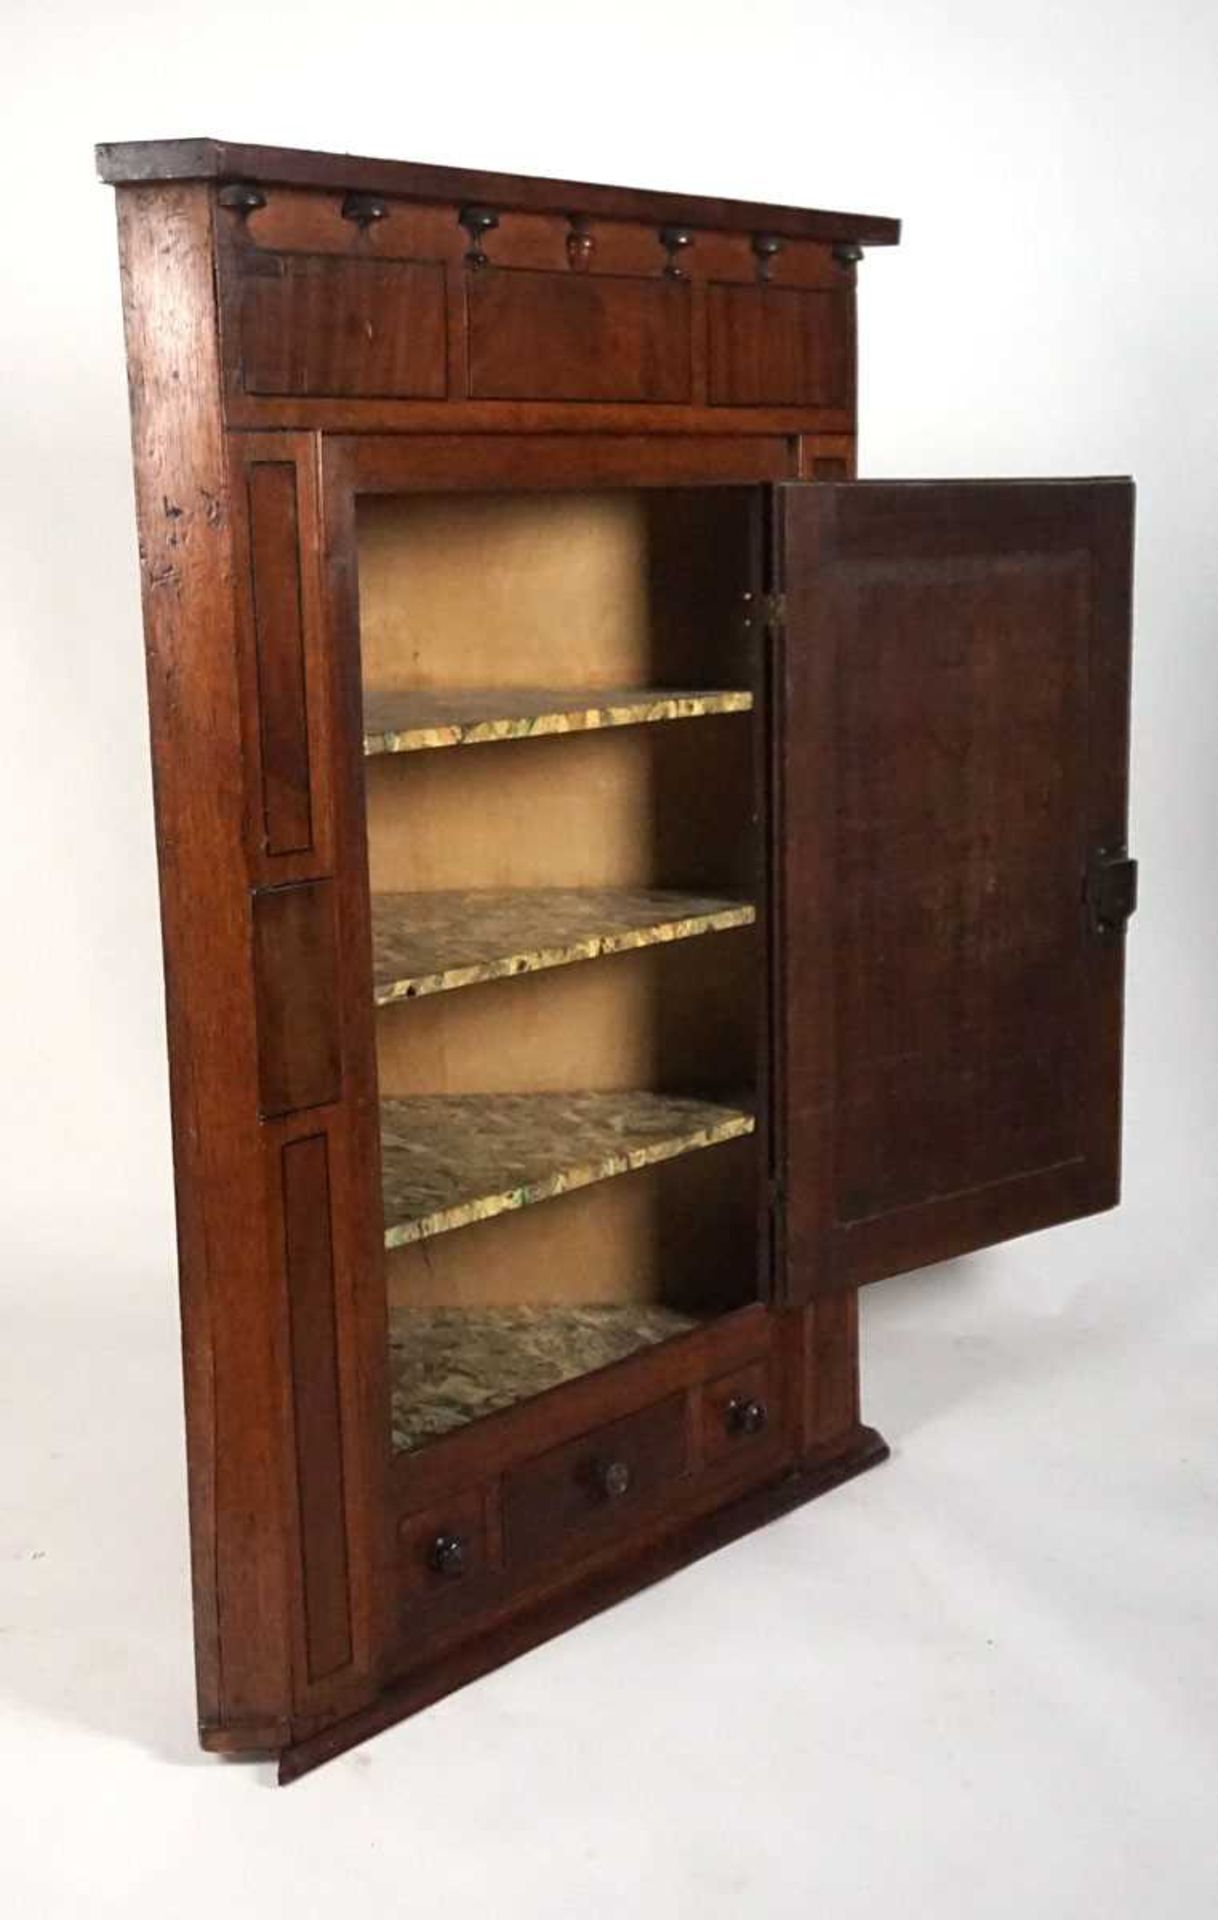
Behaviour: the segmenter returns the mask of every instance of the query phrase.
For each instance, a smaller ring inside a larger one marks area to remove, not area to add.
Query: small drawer
[[[398,1530],[399,1592],[402,1599],[415,1603],[460,1594],[477,1585],[492,1568],[487,1511],[487,1493],[479,1488],[452,1497],[443,1504],[403,1519]]]
[[[505,1548],[509,1563],[514,1566],[555,1553],[575,1543],[590,1549],[600,1536],[628,1527],[649,1508],[651,1497],[687,1470],[686,1396],[678,1394],[557,1448],[509,1473],[505,1478],[503,1505]]]
[[[776,1369],[771,1361],[762,1359],[705,1384],[700,1395],[702,1458],[707,1466],[734,1461],[744,1461],[765,1449],[767,1441],[773,1442],[781,1431]]]

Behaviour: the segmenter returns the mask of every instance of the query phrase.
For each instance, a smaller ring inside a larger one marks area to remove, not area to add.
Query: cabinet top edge
[[[247,180],[258,184],[377,192],[418,200],[461,200],[532,212],[595,215],[609,219],[670,222],[705,228],[768,232],[788,238],[851,242],[862,245],[896,245],[900,237],[900,221],[882,216],[820,210],[456,168],[444,165],[386,160],[196,138],[99,144],[95,149],[97,170],[103,182],[115,186],[191,180]]]

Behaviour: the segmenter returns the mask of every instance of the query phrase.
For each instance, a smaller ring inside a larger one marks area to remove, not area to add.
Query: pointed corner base
[[[367,1738],[408,1717],[621,1600],[883,1462],[891,1450],[876,1429],[855,1427],[845,1448],[800,1462],[776,1479],[711,1512],[697,1516],[660,1541],[498,1625],[398,1680],[371,1706],[284,1749],[279,1755],[278,1783],[287,1784]]]

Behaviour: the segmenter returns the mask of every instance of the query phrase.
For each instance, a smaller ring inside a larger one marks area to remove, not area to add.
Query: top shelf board
[[[745,690],[627,689],[477,689],[368,693],[364,700],[364,753],[370,756],[500,741],[748,711],[753,707],[753,695]]]

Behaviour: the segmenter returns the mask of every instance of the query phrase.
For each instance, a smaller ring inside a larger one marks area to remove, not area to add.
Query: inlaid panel
[[[258,253],[242,261],[239,306],[240,360],[243,389],[249,394],[443,399],[447,388],[443,263],[345,259],[326,255],[279,255]]]
[[[471,398],[682,403],[691,399],[690,293],[685,281],[489,269],[471,277],[468,288],[469,392]]]
[[[286,1143],[281,1157],[285,1264],[288,1300],[299,1515],[309,1680],[314,1682],[351,1661],[351,1636],[346,1539],[341,1476],[334,1471],[342,1449],[340,1392],[337,1367],[335,1305],[327,1139],[323,1133]]]
[[[845,292],[750,285],[711,284],[707,290],[709,341],[709,398],[713,405],[782,405],[842,407],[850,404],[851,371],[849,294]]]
[[[253,958],[257,1008],[260,1112],[266,1117],[312,1108],[338,1098],[341,1084],[333,884],[327,880],[259,890],[253,895]]]
[[[278,855],[308,850],[313,843],[305,658],[298,538],[297,473],[294,461],[256,463],[247,476],[251,575],[253,595],[264,844],[267,853]]]

